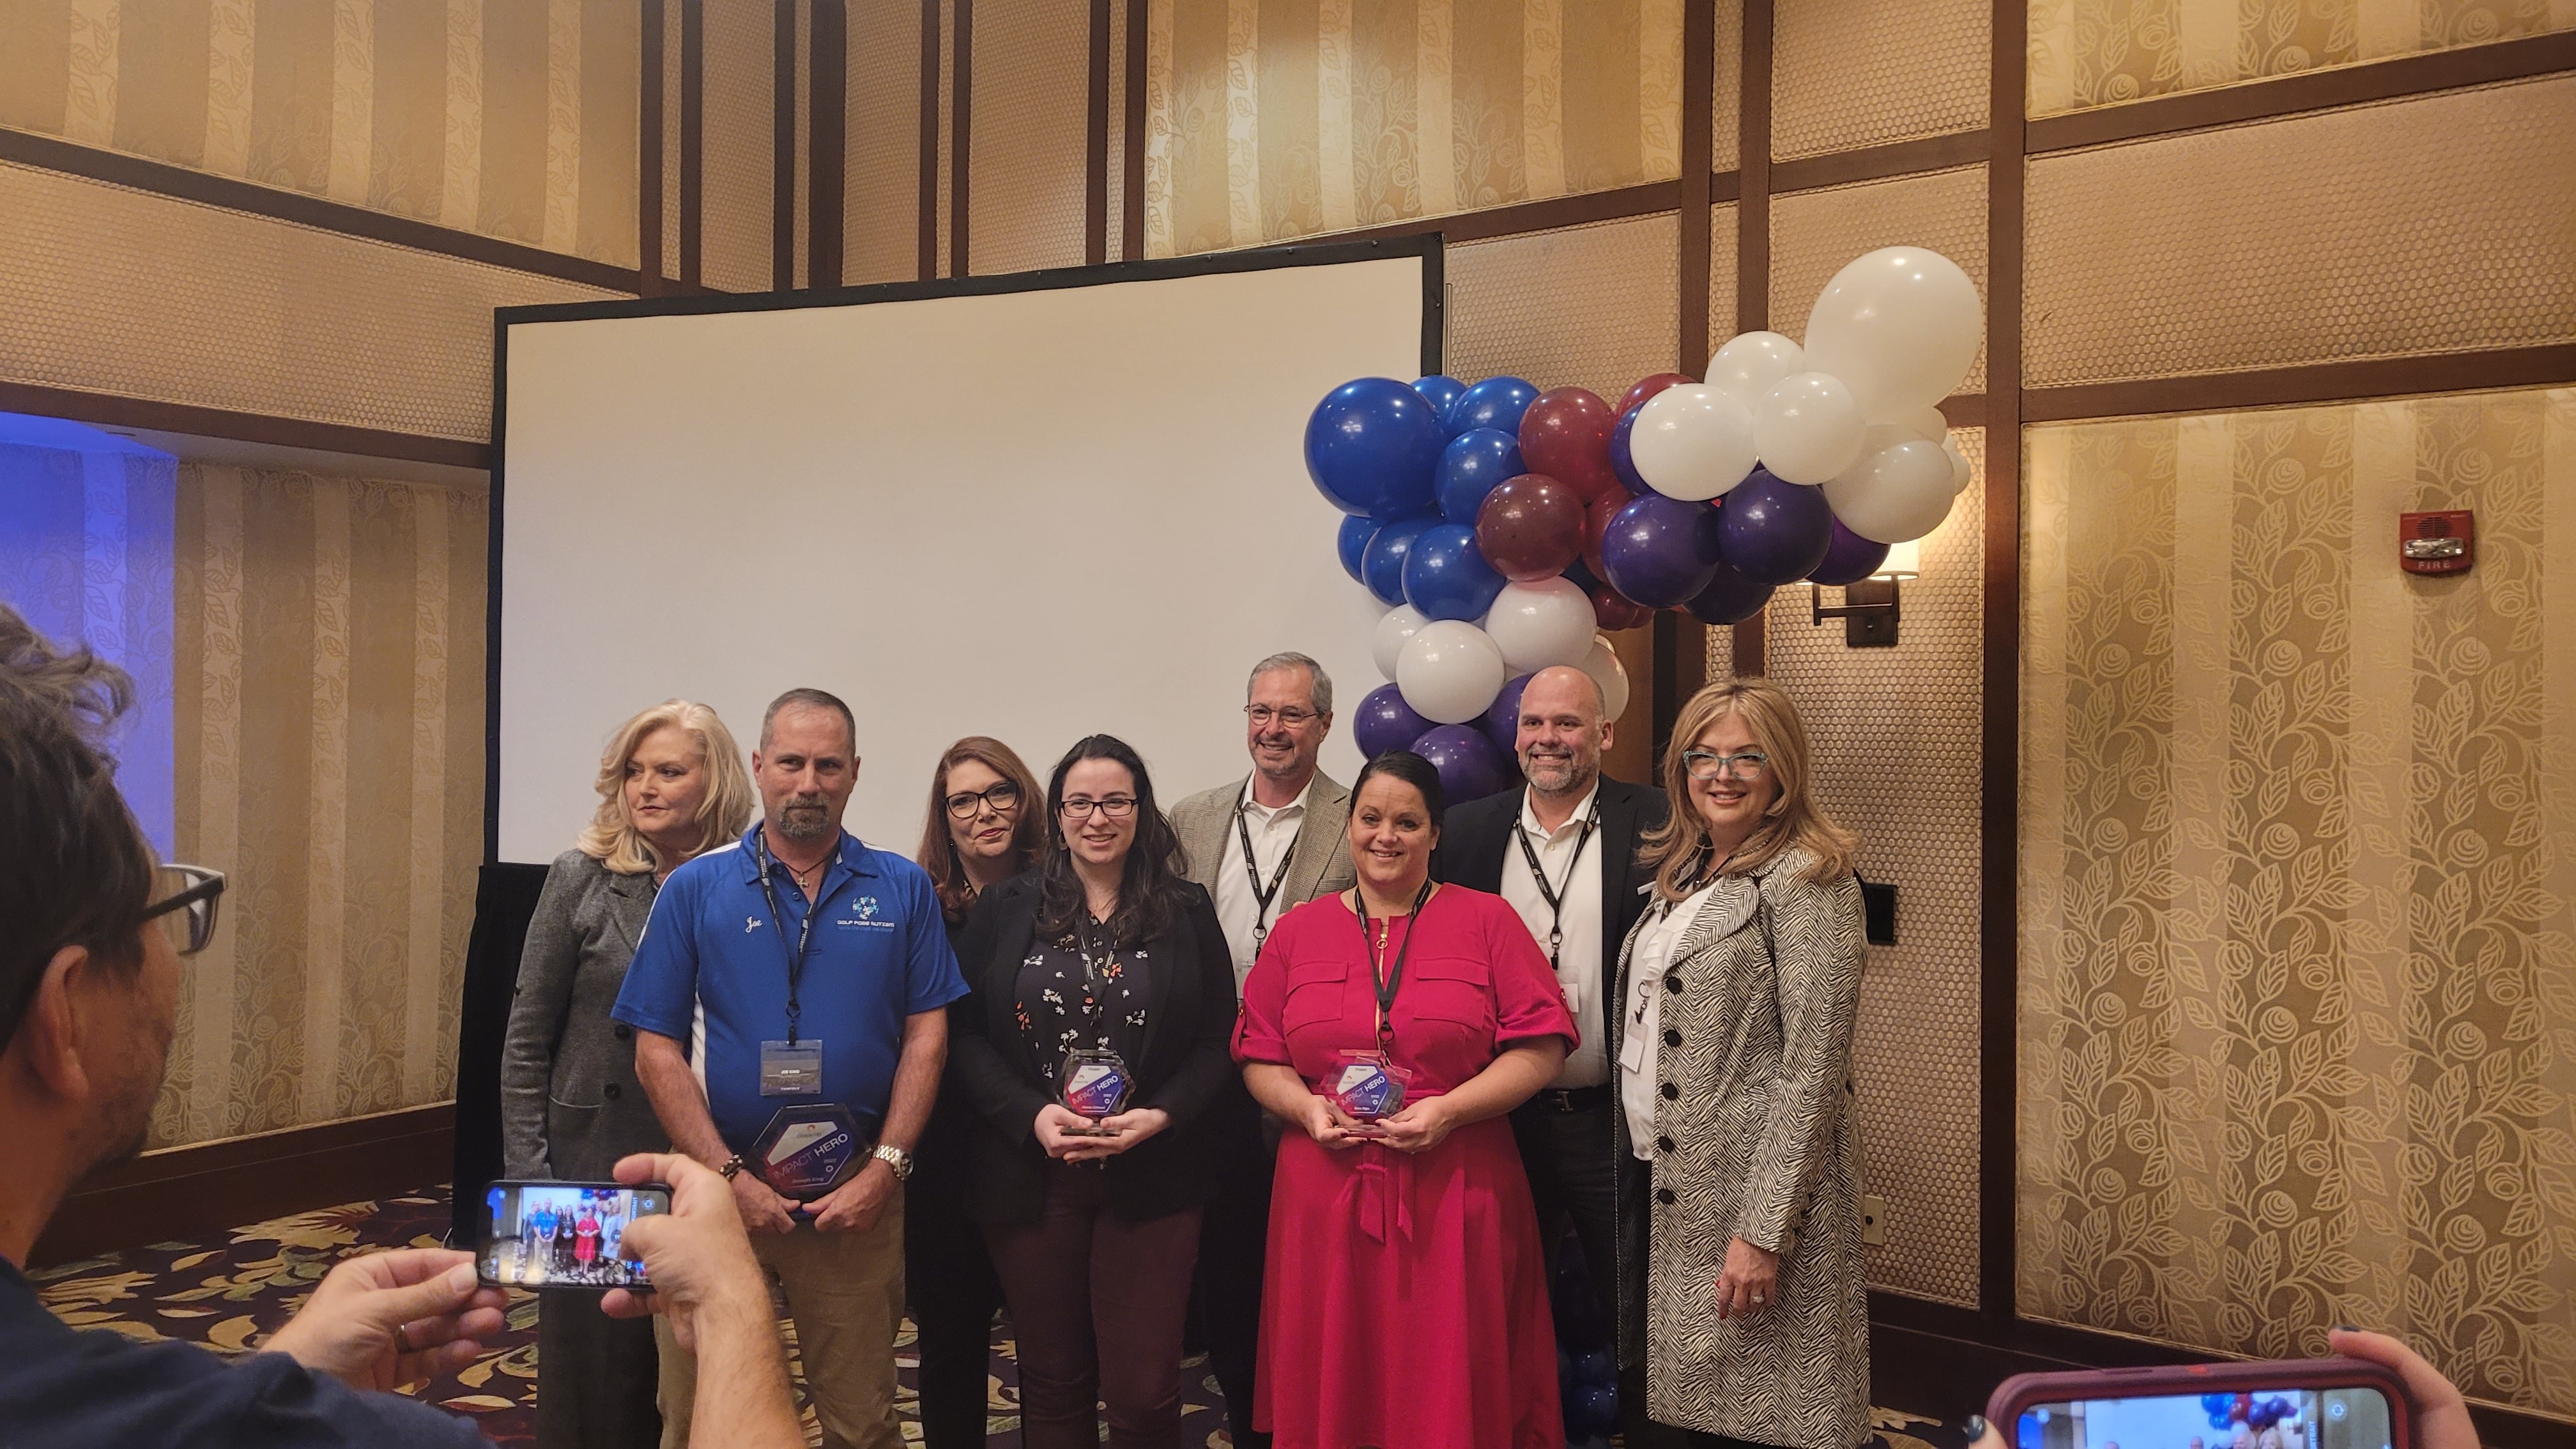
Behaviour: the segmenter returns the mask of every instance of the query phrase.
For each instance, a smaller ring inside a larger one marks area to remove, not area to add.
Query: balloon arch
[[[1409,747],[1433,761],[1453,802],[1498,792],[1516,781],[1513,748],[1520,691],[1530,673],[1559,664],[1583,667],[1601,685],[1611,719],[1625,712],[1629,682],[1605,632],[1636,627],[1668,607],[1717,625],[1753,618],[1783,583],[1851,584],[1880,568],[1890,545],[1923,537],[1944,522],[1971,472],[1937,405],[1964,381],[1981,343],[1983,307],[1972,280],[1951,260],[1921,247],[1888,247],[1853,260],[1827,284],[1810,313],[1804,346],[1774,331],[1743,333],[1716,350],[1704,382],[1665,372],[1637,381],[1615,407],[1582,387],[1541,390],[1520,378],[1357,379],[1332,390],[1311,413],[1303,443],[1310,477],[1341,512],[1338,553],[1348,573],[1389,608],[1372,641],[1384,683],[1360,703],[1354,734],[1364,754]]]

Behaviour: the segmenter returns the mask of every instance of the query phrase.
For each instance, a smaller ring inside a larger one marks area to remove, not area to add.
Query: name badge
[[[784,1041],[763,1041],[760,1050],[760,1093],[764,1096],[812,1095],[822,1091],[823,1044],[819,1039],[792,1043]]]

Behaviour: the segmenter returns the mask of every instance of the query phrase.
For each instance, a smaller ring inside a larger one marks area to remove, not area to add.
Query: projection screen
[[[605,738],[632,711],[673,696],[713,704],[750,753],[766,701],[794,685],[830,689],[854,708],[863,763],[846,823],[860,837],[909,856],[922,835],[932,767],[950,741],[977,732],[1006,740],[1043,778],[1066,746],[1091,731],[1119,734],[1143,753],[1164,802],[1246,773],[1243,689],[1250,664],[1280,649],[1314,654],[1337,686],[1325,770],[1347,781],[1359,763],[1348,725],[1358,699],[1380,683],[1368,647],[1380,609],[1338,566],[1335,513],[1304,476],[1300,447],[1305,416],[1324,391],[1352,377],[1438,371],[1440,257],[1436,237],[839,292],[505,309],[499,316],[487,856],[544,862],[568,847],[599,802],[592,786]]]

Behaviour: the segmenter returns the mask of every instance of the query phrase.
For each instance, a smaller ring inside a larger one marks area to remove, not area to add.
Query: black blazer
[[[1230,954],[1209,895],[1185,880],[1178,884],[1186,902],[1168,934],[1148,940],[1143,968],[1147,1021],[1131,1106],[1163,1109],[1172,1117],[1164,1132],[1105,1162],[1112,1205],[1121,1216],[1141,1221],[1201,1205],[1212,1187],[1210,1167],[1232,1114],[1220,1104],[1244,1091],[1229,1048],[1237,1007]],[[1015,1015],[1016,979],[1033,943],[1040,896],[1040,876],[1033,870],[983,892],[966,924],[957,955],[972,991],[949,1007],[950,1039],[944,1089],[971,1110],[966,1211],[979,1222],[1032,1224],[1041,1216],[1047,1158],[1033,1136],[1036,1114],[1054,1098]]]
[[[1583,869],[1601,868],[1603,1003],[1617,1002],[1619,958],[1626,936],[1646,906],[1638,888],[1652,880],[1636,859],[1640,839],[1668,819],[1668,800],[1661,790],[1617,781],[1605,775],[1598,782],[1599,833],[1586,852]],[[1505,870],[1526,871],[1513,832],[1524,804],[1525,785],[1447,810],[1433,870],[1436,879],[1499,895]]]

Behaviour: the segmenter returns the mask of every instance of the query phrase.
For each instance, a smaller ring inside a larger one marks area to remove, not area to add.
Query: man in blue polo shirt
[[[932,881],[916,864],[847,835],[839,826],[858,769],[853,718],[844,702],[821,690],[793,689],[769,705],[752,764],[765,815],[740,841],[684,863],[662,887],[612,1014],[636,1029],[636,1070],[676,1148],[728,1176],[758,1257],[784,1288],[827,1449],[897,1449],[895,1342],[904,1305],[901,1180],[932,1107],[946,1052],[945,1006],[968,992],[949,947]],[[779,1109],[827,1103],[846,1107],[875,1146],[835,1188],[807,1202],[781,1196],[744,1160]],[[667,1341],[661,1357],[665,1447],[687,1444],[692,1415],[693,1365]]]

